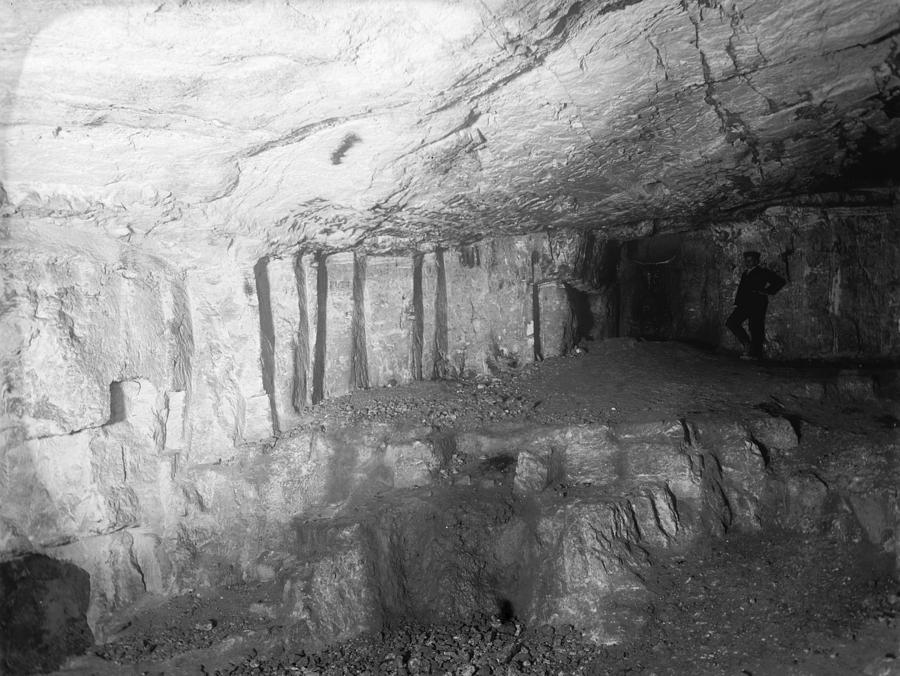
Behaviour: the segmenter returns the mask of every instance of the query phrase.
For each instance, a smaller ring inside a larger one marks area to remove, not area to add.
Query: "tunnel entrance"
[[[589,294],[570,285],[565,285],[566,294],[573,317],[571,344],[575,346],[581,345],[584,347],[583,343],[594,340],[595,321],[591,306]]]

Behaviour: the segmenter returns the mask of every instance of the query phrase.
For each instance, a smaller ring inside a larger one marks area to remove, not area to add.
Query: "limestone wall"
[[[3,284],[0,355],[4,379],[0,433],[0,557],[37,549],[72,560],[94,576],[95,608],[126,602],[161,578],[149,575],[142,584],[138,556],[132,556],[130,531],[160,514],[167,499],[159,478],[169,476],[171,459],[165,452],[167,393],[184,390],[183,336],[176,327],[184,280],[160,260],[134,254],[129,248],[104,245],[62,231],[51,240],[23,226],[0,249]],[[91,543],[92,555],[72,545],[78,541]],[[117,556],[100,556],[116,540]],[[115,584],[102,585],[102,576],[117,578]]]
[[[259,503],[252,480],[236,494],[233,482],[210,481],[219,465],[240,463],[297,425],[308,405],[364,387],[383,387],[419,379],[484,376],[532,360],[543,319],[545,356],[563,353],[571,333],[551,325],[569,321],[568,300],[554,276],[557,264],[546,237],[493,240],[466,247],[393,256],[373,256],[360,251],[326,255],[306,251],[251,260],[220,251],[183,262],[170,254],[149,254],[127,244],[49,225],[20,222],[0,248],[3,279],[0,355],[4,376],[0,438],[0,559],[36,551],[73,562],[90,573],[93,585],[89,619],[96,632],[100,619],[146,592],[170,592],[183,586],[210,583],[207,565],[199,576],[198,557],[220,559],[229,575],[239,575],[260,551],[262,533],[273,532],[252,508]],[[221,541],[225,521],[232,535],[231,545]],[[311,496],[293,496],[304,504]],[[235,537],[239,531],[259,537]]]
[[[900,214],[895,208],[862,206],[841,208],[787,207],[771,208],[755,219],[711,225],[709,230],[660,235],[621,243],[616,276],[589,285],[598,338],[613,315],[620,336],[689,340],[736,349],[740,346],[723,325],[731,310],[741,271],[741,252],[754,249],[762,253],[762,263],[789,281],[785,288],[770,301],[767,319],[767,353],[774,358],[900,357]],[[590,270],[574,282],[584,281]]]
[[[94,239],[81,233],[20,222],[0,248],[3,276],[0,353],[4,376],[0,433],[0,559],[36,551],[73,562],[90,573],[92,586],[89,622],[102,639],[102,619],[148,592],[165,593],[251,575],[267,545],[296,513],[340,488],[316,472],[374,451],[367,440],[327,445],[314,434],[291,435],[308,405],[364,387],[383,387],[419,379],[484,376],[540,358],[562,354],[581,336],[606,337],[615,331],[651,337],[727,341],[721,327],[735,289],[740,251],[752,247],[791,281],[771,305],[770,350],[779,355],[898,355],[898,240],[893,212],[886,210],[773,209],[754,221],[726,224],[702,232],[617,243],[575,234],[486,240],[474,245],[393,256],[302,251],[254,259],[221,252],[181,262],[172,255],[142,253],[124,241]],[[420,481],[422,448],[414,448],[412,477]],[[378,480],[385,470],[374,460],[361,475]]]
[[[376,387],[436,376],[484,375],[505,365],[526,363],[534,358],[536,314],[545,318],[543,357],[561,354],[566,347],[562,329],[570,311],[560,285],[547,270],[533,270],[533,254],[548,255],[546,238],[501,239],[459,249],[400,256],[364,256],[351,253],[264,258],[254,264],[221,256],[185,269],[124,245],[77,236],[48,238],[23,226],[4,246],[3,364],[7,373],[4,403],[6,444],[57,444],[64,435],[72,444],[107,433],[121,423],[140,429],[147,447],[162,458],[174,477],[181,466],[217,461],[243,443],[262,440],[294,426],[303,407],[321,398],[339,396],[359,387]]]
[[[185,480],[185,468],[236,454],[242,442],[271,437],[273,427],[261,373],[258,301],[252,272],[224,255],[207,268],[195,264],[189,272],[158,256],[142,253],[129,245],[49,226],[17,223],[0,249],[3,303],[0,307],[0,363],[4,377],[0,431],[0,559],[35,550],[70,561],[90,572],[92,583],[90,622],[150,591],[171,591],[178,575],[176,554],[183,543],[183,522],[196,502],[196,489]]]
[[[257,265],[257,303],[271,310],[271,329],[260,325],[261,343],[273,352],[269,368],[264,349],[258,376],[266,381],[266,368],[272,369],[270,400],[267,404],[280,432],[291,428],[305,406],[361,388],[395,385],[418,379],[488,375],[506,366],[526,364],[535,358],[535,325],[541,323],[547,336],[540,356],[564,354],[571,340],[571,332],[562,328],[570,320],[569,302],[556,274],[546,237],[492,239],[467,247],[393,256],[346,252],[327,255],[303,252],[282,258],[269,257]],[[258,420],[271,420],[261,402],[254,411]],[[545,266],[532,264],[534,257],[549,259]],[[259,279],[265,279],[265,289],[260,293]]]

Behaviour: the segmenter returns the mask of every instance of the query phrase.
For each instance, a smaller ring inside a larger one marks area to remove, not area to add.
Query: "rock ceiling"
[[[88,0],[14,0],[0,9],[5,46],[2,56],[2,192],[8,227],[21,223],[96,230],[141,245],[177,249],[239,242],[259,250],[300,245],[343,248],[363,241],[374,249],[428,241],[462,241],[484,235],[567,227],[626,228],[663,217],[694,218],[763,200],[815,190],[832,179],[888,165],[900,145],[900,0],[583,0],[334,0],[127,2]]]

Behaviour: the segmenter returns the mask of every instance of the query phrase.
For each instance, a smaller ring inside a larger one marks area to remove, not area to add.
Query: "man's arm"
[[[785,286],[786,280],[771,270],[766,270],[767,274],[765,282],[764,292],[769,295],[774,295]]]

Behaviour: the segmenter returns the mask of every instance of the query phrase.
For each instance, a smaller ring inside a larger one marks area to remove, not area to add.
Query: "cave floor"
[[[463,624],[406,625],[315,650],[283,640],[278,628],[247,611],[256,598],[267,594],[258,584],[220,590],[211,595],[184,595],[137,615],[120,640],[96,648],[96,655],[74,659],[61,673],[74,674],[521,674],[737,674],[813,676],[897,675],[899,588],[889,562],[864,545],[779,532],[761,534],[737,534],[707,544],[688,557],[660,555],[647,584],[657,595],[648,621],[631,640],[615,646],[596,646],[569,627],[530,627],[489,617],[471,618]]]
[[[646,585],[655,594],[644,621],[624,643],[602,647],[589,642],[571,627],[525,626],[512,619],[476,616],[460,624],[395,627],[316,650],[290,640],[289,631],[248,608],[274,591],[255,583],[150,602],[133,612],[113,639],[84,656],[71,659],[60,673],[73,674],[256,674],[520,674],[900,674],[900,637],[896,617],[900,607],[894,540],[875,545],[860,531],[835,529],[823,534],[788,532],[774,528],[759,532],[729,531],[722,539],[708,539],[688,552],[654,551]],[[588,352],[517,368],[498,366],[493,377],[422,383],[359,392],[306,409],[300,426],[352,425],[364,420],[424,423],[436,429],[476,429],[526,421],[539,424],[647,421],[717,412],[737,419],[748,412],[762,410],[791,420],[801,442],[792,452],[771,460],[814,473],[832,488],[859,494],[898,487],[898,401],[885,397],[895,385],[882,378],[881,392],[875,383],[880,371],[861,365],[792,365],[746,361],[680,344],[612,340],[596,344]]]

